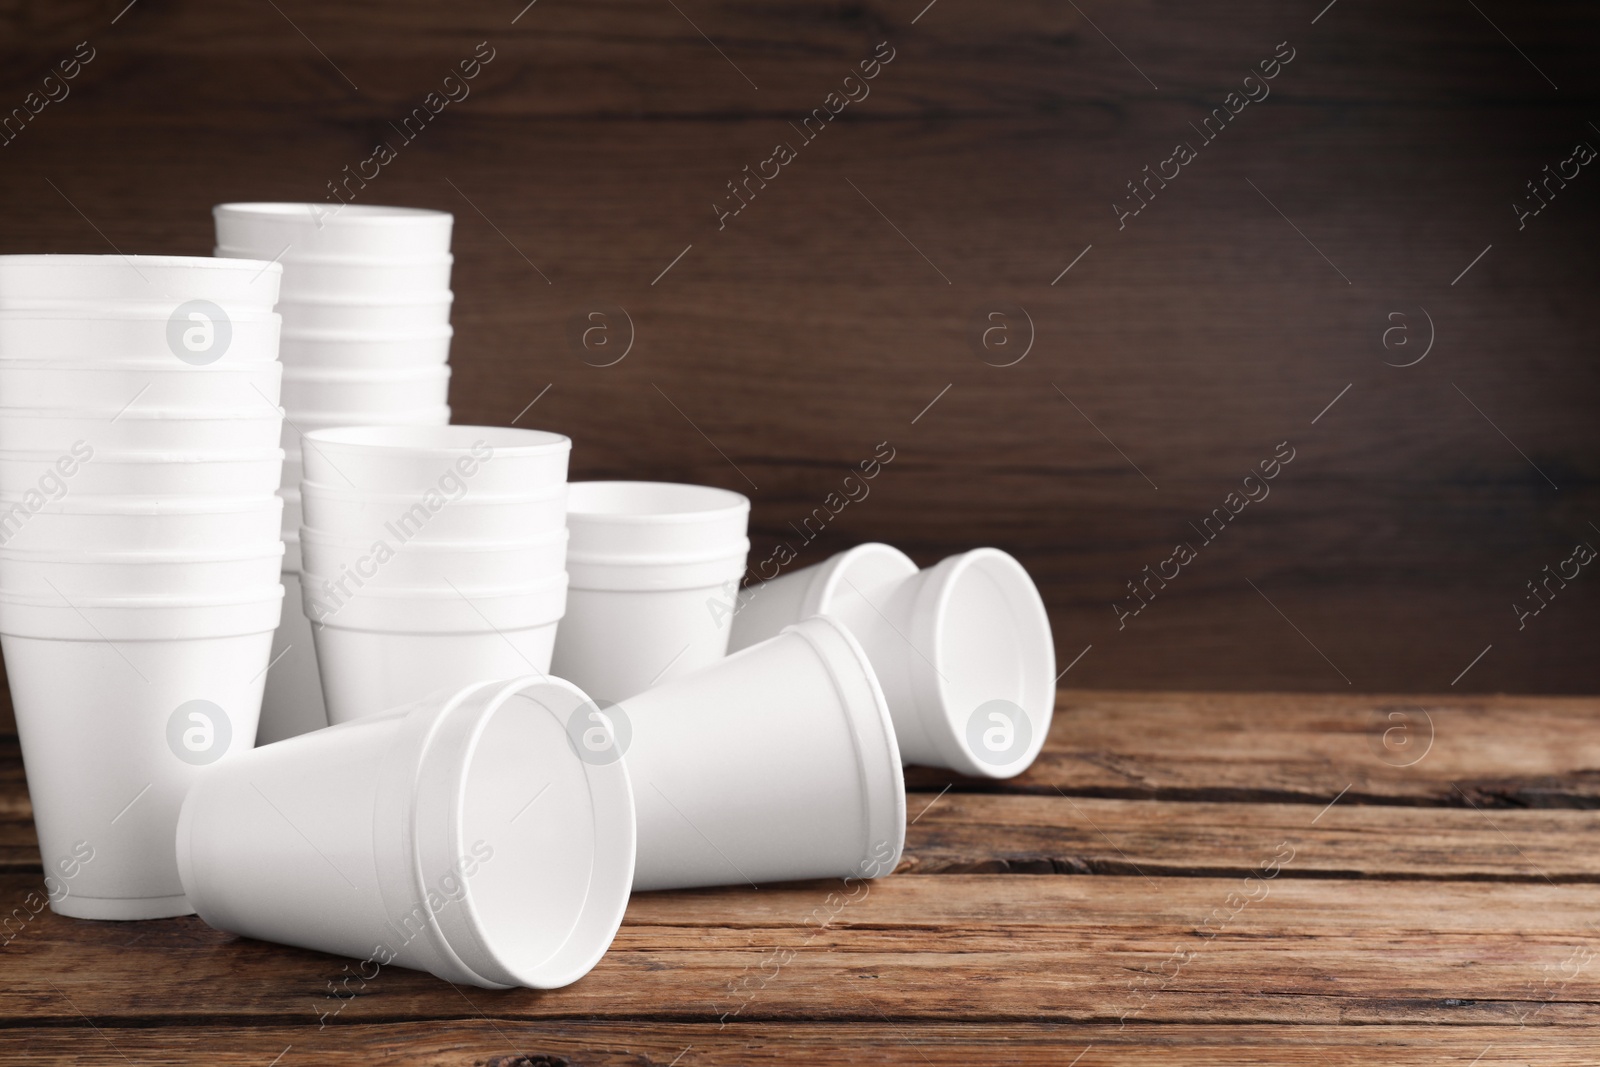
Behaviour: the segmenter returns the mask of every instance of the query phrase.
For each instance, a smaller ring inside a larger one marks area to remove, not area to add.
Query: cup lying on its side
[[[255,750],[202,777],[189,792],[177,825],[176,844],[183,889],[199,916],[214,927],[242,935],[431,972],[446,981],[490,988],[554,988],[578,980],[598,962],[620,926],[633,877],[636,824],[628,773],[623,763],[583,760],[565,741],[566,724],[589,703],[583,692],[560,680],[524,677],[510,681],[479,683]]]
[[[948,558],[922,571],[905,554],[883,544],[864,544],[820,563],[744,589],[732,620],[730,649],[744,648],[767,638],[798,619],[818,612],[839,618],[865,647],[888,701],[903,756],[908,763],[949,768],[974,776],[1005,778],[1022,773],[1038,755],[1050,726],[1055,696],[1055,656],[1049,621],[1039,593],[1022,565],[1000,549],[982,548]]]
[[[634,786],[640,844],[633,888],[647,890],[830,877],[873,878],[893,872],[903,848],[906,821],[904,780],[892,721],[866,655],[851,634],[835,620],[820,616],[795,624],[771,639],[616,704],[596,704],[569,725],[569,739],[589,761],[623,758]]]

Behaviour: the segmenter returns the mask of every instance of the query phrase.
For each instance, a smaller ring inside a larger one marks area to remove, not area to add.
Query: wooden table
[[[838,882],[637,896],[610,953],[586,979],[558,992],[459,990],[422,973],[388,969],[364,983],[342,959],[217,934],[195,919],[97,924],[38,914],[0,950],[0,1058],[7,1062],[275,1064],[398,1062],[440,1064],[994,1063],[1572,1065],[1600,1062],[1600,699],[1389,698],[1064,692],[1046,753],[1026,776],[997,786],[914,769],[906,857],[898,874],[847,895]],[[19,906],[41,875],[14,737],[0,743],[0,903]]]

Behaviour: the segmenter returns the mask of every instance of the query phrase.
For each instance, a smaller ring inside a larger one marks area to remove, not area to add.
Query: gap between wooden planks
[[[881,1021],[864,1023],[701,1024],[565,1021],[532,1025],[508,1019],[475,1019],[316,1029],[282,1024],[248,1029],[200,1024],[159,1030],[125,1029],[109,1033],[86,1026],[0,1030],[0,1061],[40,1065],[126,1062],[241,1067],[292,1067],[310,1062],[403,1063],[425,1067],[731,1067],[750,1064],[900,1063],[947,1067],[999,1062],[1056,1067],[1126,1067],[1325,1067],[1359,1063],[1399,1067],[1593,1067],[1599,1032],[1580,1027],[1509,1034],[1495,1027],[1366,1026],[1354,1027],[1024,1025],[927,1023],[911,1030]]]

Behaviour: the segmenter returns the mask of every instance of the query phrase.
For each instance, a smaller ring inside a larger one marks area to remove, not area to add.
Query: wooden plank
[[[1259,861],[1262,842],[1289,842],[1297,851],[1296,862],[1285,870],[1285,876],[1312,878],[1464,879],[1550,883],[1600,881],[1600,856],[1587,844],[1600,834],[1600,811],[1520,811],[1356,806],[1345,800],[1321,813],[1313,806],[1296,804],[1122,801],[1052,795],[1025,797],[950,793],[933,800],[913,795],[903,870],[919,873],[1136,874],[1152,877],[1246,875]]]
[[[1001,782],[972,780],[926,768],[909,768],[907,868],[923,873],[995,871],[1090,873],[1206,874],[1249,869],[1249,844],[1291,830],[1316,845],[1309,870],[1324,876],[1589,880],[1600,862],[1582,842],[1595,831],[1600,791],[1600,701],[1593,698],[1359,698],[1277,694],[1153,694],[1063,690],[1050,741],[1035,766],[1018,779]],[[39,861],[16,738],[0,736],[0,869],[37,870]],[[1012,805],[988,794],[1027,794],[1036,799]],[[1308,821],[1338,795],[1340,802],[1312,826]],[[1459,809],[1445,812],[1408,810],[1429,805]],[[1119,799],[1165,801],[1155,805],[1117,803]]]
[[[76,1065],[88,1061],[149,1063],[260,1067],[281,1054],[284,1067],[313,1062],[402,1062],[420,1067],[739,1067],[750,1064],[824,1064],[865,1063],[966,1067],[975,1062],[1092,1067],[1136,1062],[1161,1067],[1433,1067],[1444,1063],[1485,1067],[1591,1067],[1596,1033],[1587,1025],[1545,1027],[1508,1035],[1503,1028],[1471,1026],[1131,1026],[924,1023],[911,1030],[875,1019],[856,1023],[733,1023],[727,1026],[657,1022],[547,1021],[531,1024],[512,1018],[487,1016],[416,1023],[378,1023],[361,1025],[185,1026],[156,1030],[104,1024],[0,1029],[0,1062]]]
[[[463,9],[444,20],[426,3],[291,5],[284,13],[236,0],[135,11],[111,29],[109,13],[80,4],[13,4],[4,13],[11,63],[20,89],[61,50],[88,35],[103,43],[107,67],[122,63],[140,75],[130,110],[184,107],[189,72],[203,73],[219,104],[254,103],[268,92],[307,107],[355,109],[410,103],[487,38],[505,55],[479,79],[528,110],[554,115],[699,115],[812,106],[880,40],[893,40],[903,51],[873,101],[893,112],[949,113],[1043,111],[1083,97],[1139,102],[1161,93],[1222,95],[1287,36],[1309,64],[1321,64],[1316,91],[1333,100],[1460,102],[1504,99],[1546,102],[1549,88],[1533,72],[1513,65],[1502,42],[1477,21],[1441,17],[1428,6],[1383,11],[1384,39],[1372,41],[1373,15],[1352,9],[1308,29],[1306,12],[1285,2],[1195,3],[1174,11],[1151,0],[1127,3],[1095,20],[1121,47],[1115,48],[1074,8],[1035,0],[979,10],[949,4],[918,17],[921,5],[874,3],[843,9],[821,0],[789,5],[780,13],[733,4],[691,4],[681,12],[643,0],[623,0],[531,10],[512,23],[520,5]],[[1591,8],[1568,0],[1517,13],[1506,31],[1575,93],[1592,84],[1585,46],[1598,33]],[[251,77],[265,73],[271,82],[249,87]]]
[[[916,789],[936,789],[958,780],[962,789],[1179,799],[1288,801],[1321,806],[1343,792],[1341,805],[1369,803],[1528,808],[1600,806],[1600,701],[1588,697],[1342,696],[1291,694],[1118,693],[1063,690],[1048,743],[1035,765],[1021,777],[1002,783],[965,781],[925,769],[912,769],[908,779]]]
[[[898,875],[840,897],[840,883],[636,896],[613,948],[591,975],[565,990],[470,994],[478,1010],[508,1018],[720,1019],[937,1020],[1336,1024],[1448,1023],[1533,1028],[1592,1022],[1600,990],[1600,968],[1586,965],[1600,949],[1594,918],[1600,891],[1591,886],[1246,879],[1043,878]],[[335,996],[357,965],[323,955],[234,939],[191,919],[135,924],[73,922],[44,912],[24,925],[7,947],[9,978],[0,995],[0,1015],[73,1026],[78,1019],[289,1019],[303,1025],[336,1010],[339,1024],[472,1015],[456,992],[427,975],[391,969],[349,987],[361,995]],[[28,879],[3,876],[0,899],[23,899]],[[1275,842],[1261,842],[1262,863],[1273,857]]]
[[[1244,876],[1257,865],[1262,841],[1289,841],[1299,852],[1299,861],[1284,873],[1290,877],[1524,881],[1541,883],[1600,882],[1600,856],[1588,845],[1600,831],[1600,812],[1553,810],[1529,811],[1357,806],[1344,801],[1320,816],[1308,805],[1138,801],[1061,796],[1003,796],[954,793],[912,795],[906,847],[900,870],[920,874],[1071,874],[1169,876]],[[0,871],[39,872],[40,862],[30,814],[0,815]]]

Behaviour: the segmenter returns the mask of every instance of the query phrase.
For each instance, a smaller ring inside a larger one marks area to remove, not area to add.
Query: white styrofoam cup
[[[286,331],[360,331],[393,332],[436,328],[449,325],[453,294],[448,290],[436,290],[431,292],[384,296],[343,297],[302,295],[292,299],[285,297],[276,305]]]
[[[454,217],[449,213],[423,209],[359,204],[243,202],[216,205],[213,209],[217,246],[253,252],[268,259],[292,254],[297,256],[420,257],[448,254]]]
[[[347,369],[329,370],[299,367],[284,368],[282,391],[282,404],[293,415],[326,411],[370,412],[379,415],[390,410],[428,407],[447,403],[451,369],[446,365],[424,367],[376,370],[370,369]]]
[[[606,719],[634,783],[639,829],[636,891],[830,877],[872,878],[893,872],[902,851],[906,822],[904,782],[892,723],[867,657],[849,632],[832,619],[816,617],[706,668],[596,711]]]
[[[688,554],[706,554],[741,543],[747,535],[750,501],[740,493],[708,486],[663,482],[591,481],[572,483],[569,490],[569,523],[574,553],[595,557],[622,557],[651,559]]]
[[[234,758],[253,744],[272,627],[277,622],[281,587],[225,602],[140,599],[53,601],[0,595],[0,634],[43,863],[57,878],[72,864],[65,894],[51,899],[52,910],[79,919],[151,919],[191,913],[180,881],[173,843],[180,805],[187,787],[204,765]]]
[[[619,701],[656,685],[713,664],[726,654],[730,631],[725,618],[733,610],[738,582],[746,566],[749,541],[742,539],[733,553],[709,557],[688,557],[678,562],[595,563],[568,552],[568,570],[571,580],[567,612],[557,633],[552,662],[555,674],[573,681],[599,700]]]
[[[200,307],[179,306],[170,310],[161,308],[115,311],[103,308],[80,310],[0,310],[0,360],[113,361],[145,362],[175,359],[191,366],[229,366],[270,362],[277,358],[282,317],[273,312],[222,312],[225,319]]]
[[[95,307],[124,304],[156,304],[177,306],[190,301],[205,301],[246,310],[270,311],[278,299],[282,267],[265,260],[242,259],[228,260],[200,257],[106,254],[102,255],[32,254],[0,256],[0,308],[17,309],[32,307]]]
[[[950,768],[976,777],[1005,778],[1019,774],[1033,762],[1047,737],[1055,700],[1055,659],[1050,624],[1040,595],[1021,563],[998,549],[982,548],[948,558],[927,570],[915,571],[907,558],[884,545],[860,546],[821,564],[746,589],[732,627],[735,648],[763,640],[800,613],[817,610],[841,619],[858,638],[873,662],[894,718],[902,755],[910,763]]]
[[[548,486],[565,482],[571,441],[563,435],[530,429],[462,425],[368,426],[308,431],[303,452],[305,479],[319,484],[371,493],[412,493],[440,487],[446,479],[466,482],[471,495],[516,495],[536,492]]]
[[[430,972],[448,982],[493,988],[555,988],[578,980],[599,961],[620,925],[632,882],[636,835],[632,793],[624,764],[586,761],[565,740],[566,723],[588,698],[565,681],[520,677],[508,682],[481,683],[257,749],[199,779],[182,807],[176,842],[183,887],[201,918],[224,931],[362,959],[361,970],[393,964]]]
[[[453,327],[445,326],[429,330],[409,330],[398,333],[374,333],[370,331],[297,331],[283,336],[280,345],[280,357],[285,366],[327,369],[393,369],[442,365],[448,362]],[[5,325],[0,318],[0,332]]]
[[[163,360],[130,361],[0,360],[0,408],[82,409],[103,411],[107,421],[131,406],[204,412],[215,409],[250,408],[260,404],[265,411],[278,405],[283,367],[276,362],[188,365],[169,356]]]

